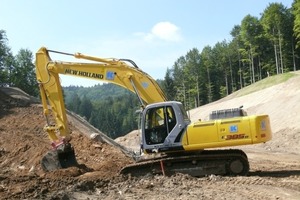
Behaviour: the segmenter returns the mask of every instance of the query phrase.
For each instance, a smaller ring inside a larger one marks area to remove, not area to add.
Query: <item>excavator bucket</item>
[[[66,168],[74,166],[78,166],[77,160],[76,159],[74,150],[70,143],[66,143],[68,144],[63,144],[61,145],[56,149],[51,150],[46,153],[42,159],[41,162],[42,169],[47,172],[50,171],[54,171],[58,169]]]

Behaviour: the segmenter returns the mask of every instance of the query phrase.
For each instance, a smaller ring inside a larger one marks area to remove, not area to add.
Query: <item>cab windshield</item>
[[[156,144],[163,143],[165,139],[168,135],[173,129],[177,123],[175,113],[172,107],[170,106],[162,106],[160,107],[155,107],[148,110],[147,109],[146,115],[144,119],[145,127],[145,131],[146,143],[149,144]]]

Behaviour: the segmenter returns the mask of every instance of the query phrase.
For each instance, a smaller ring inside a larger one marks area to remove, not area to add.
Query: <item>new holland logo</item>
[[[98,79],[103,79],[103,74],[100,74],[88,72],[80,71],[76,70],[66,69],[65,72],[65,74],[68,74],[73,75],[86,77]]]

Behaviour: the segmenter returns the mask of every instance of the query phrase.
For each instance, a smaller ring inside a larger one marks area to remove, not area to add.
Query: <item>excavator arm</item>
[[[55,166],[49,167],[53,161],[58,159],[61,165],[66,166],[76,164],[76,161],[73,149],[70,144],[70,133],[67,122],[66,109],[64,103],[63,94],[59,75],[62,74],[92,79],[104,82],[112,83],[123,87],[131,91],[136,94],[143,108],[149,104],[166,101],[167,99],[160,87],[150,76],[138,68],[133,61],[126,59],[107,59],[89,56],[78,53],[74,54],[65,53],[46,49],[44,46],[36,53],[36,72],[37,80],[39,84],[41,99],[43,107],[43,112],[47,122],[45,129],[54,148],[54,151],[48,152],[42,161],[43,168],[48,171],[56,168],[60,168],[60,166]],[[49,52],[69,55],[88,62],[68,62],[52,61]],[[69,160],[69,162],[65,163],[58,158],[56,158],[61,156],[65,161]]]

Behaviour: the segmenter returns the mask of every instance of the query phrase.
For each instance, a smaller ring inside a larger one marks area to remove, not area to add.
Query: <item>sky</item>
[[[235,25],[240,25],[244,17],[249,14],[259,18],[269,4],[275,2],[280,3],[289,8],[294,0],[185,0],[88,0],[84,1],[80,0],[65,1],[59,0],[44,1],[40,0],[0,0],[0,29],[5,30],[8,41],[8,45],[15,56],[20,49],[28,49],[34,53],[41,47],[47,47],[48,49],[71,53],[79,52],[88,55],[104,58],[125,58],[133,60],[140,68],[155,79],[164,79],[167,68],[171,68],[179,57],[186,55],[189,50],[196,48],[201,52],[204,47],[208,45],[212,47],[218,42],[231,40],[230,32]],[[75,78],[63,75],[61,81],[62,86],[76,85],[89,87],[100,83],[91,79]],[[69,57],[50,54],[53,60],[82,62]]]

